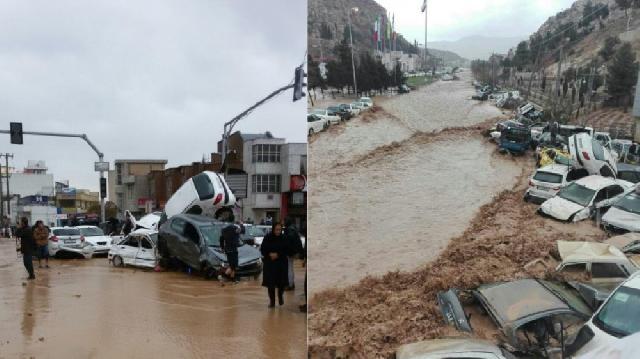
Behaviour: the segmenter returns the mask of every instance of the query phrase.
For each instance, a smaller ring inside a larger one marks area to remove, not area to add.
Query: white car
[[[574,162],[577,167],[585,168],[590,174],[616,178],[617,173],[616,160],[608,149],[604,148],[601,143],[594,139],[588,133],[579,133],[568,137],[568,143],[569,151]]]
[[[355,116],[359,115],[362,109],[361,107],[356,107],[353,103],[351,104],[342,104],[338,107],[348,110],[353,116]]]
[[[602,218],[602,227],[608,232],[618,233],[631,232],[640,232],[640,185],[638,185],[635,191],[631,191],[614,203],[604,216]]]
[[[589,356],[594,352],[604,347],[616,347],[624,338],[640,331],[640,272],[636,272],[613,291],[600,308],[595,312],[590,320],[585,324],[577,335],[575,345],[579,348],[575,354],[576,359],[585,356]],[[624,356],[610,356],[611,358],[616,357],[622,358]]]
[[[148,229],[157,230],[158,228],[159,223],[161,219],[162,212],[154,212],[147,214],[136,221],[136,229],[142,228],[143,229]]]
[[[598,209],[602,212],[605,211],[627,192],[631,190],[634,185],[629,182],[595,175],[591,175],[575,181],[560,190],[557,195],[545,201],[538,210],[538,213],[549,216],[562,221],[575,222],[583,220],[592,217]]]
[[[338,116],[334,115],[330,115],[327,109],[312,109],[310,113],[309,114],[318,116],[319,117],[325,120],[326,120],[329,125],[335,124],[339,124],[341,122],[341,118]]]
[[[48,241],[48,247],[49,255],[53,257],[59,254],[72,254],[79,255],[87,259],[91,258],[95,248],[88,242],[85,239],[81,234],[79,229],[71,227],[53,227],[51,230]]]
[[[154,230],[143,229],[139,229],[126,236],[118,245],[114,244],[108,254],[108,261],[117,267],[122,267],[126,265],[149,268],[155,268],[158,262],[158,253],[157,249],[158,237],[158,232]]]
[[[217,217],[221,211],[231,211],[230,208],[235,205],[236,199],[221,174],[209,171],[205,171],[192,177],[183,184],[169,199],[165,205],[164,214],[168,218],[181,213],[203,215],[211,217]]]
[[[357,101],[363,104],[364,106],[368,108],[373,107],[373,102],[371,98],[367,97],[362,97]]]
[[[308,116],[307,114],[308,134],[309,136],[322,131],[328,127],[328,123],[326,119],[324,119],[319,116],[311,114],[309,114]]]
[[[111,237],[105,235],[103,231],[99,228],[94,226],[78,226],[74,228],[78,228],[85,241],[91,244],[94,248],[93,255],[102,254],[107,254],[110,250],[112,241]]]
[[[524,197],[525,201],[530,201],[536,203],[541,203],[548,199],[553,197],[557,194],[559,190],[565,187],[570,183],[580,178],[587,176],[585,169],[573,169],[569,166],[558,164],[552,164],[537,169],[531,177],[529,181],[529,186],[525,193]]]
[[[612,140],[609,133],[607,132],[594,132],[593,138],[599,142],[600,142],[602,146],[610,150],[612,150],[611,143]]]

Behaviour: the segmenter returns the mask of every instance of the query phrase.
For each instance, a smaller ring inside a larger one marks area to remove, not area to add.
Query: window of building
[[[273,144],[257,144],[252,146],[252,163],[280,163],[280,153],[281,145]]]
[[[302,192],[293,192],[291,198],[291,204],[294,205],[303,205],[304,203],[304,193]]]
[[[307,173],[307,157],[308,156],[304,155],[300,157],[300,174],[302,175],[306,175]]]
[[[118,185],[122,185],[122,164],[120,163],[116,163],[117,184]]]
[[[255,193],[280,193],[281,183],[281,175],[263,174],[261,175],[252,175],[252,191]]]

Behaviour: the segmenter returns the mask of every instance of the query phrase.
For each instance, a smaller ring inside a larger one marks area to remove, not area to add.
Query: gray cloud
[[[22,122],[25,130],[86,133],[111,161],[117,158],[151,158],[168,159],[171,166],[201,160],[202,154],[214,152],[224,123],[266,94],[292,80],[294,67],[302,63],[306,46],[306,1],[269,0],[264,2],[248,1],[149,1],[122,1],[31,1],[19,2],[1,1],[0,22],[0,106],[4,120],[0,128],[7,128],[10,121]],[[23,146],[10,145],[8,135],[1,150],[15,153],[14,164],[21,169],[29,159],[45,159],[56,179],[69,179],[78,187],[97,189],[98,183],[93,167],[96,157],[82,141],[27,136]],[[291,102],[291,91],[255,111],[236,128],[245,132],[263,132],[268,130],[293,142],[306,142],[305,101]]]

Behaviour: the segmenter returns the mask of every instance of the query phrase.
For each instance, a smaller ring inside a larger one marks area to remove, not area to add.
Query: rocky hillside
[[[640,9],[632,9],[627,12],[632,15],[627,32],[628,17],[625,15],[625,11],[617,6],[615,0],[576,0],[571,7],[551,17],[541,25],[539,29],[529,37],[529,45],[531,45],[531,40],[537,37],[543,40],[544,45],[532,48],[532,55],[541,48],[541,57],[548,73],[555,73],[559,51],[559,42],[564,42],[563,51],[563,63],[576,67],[585,66],[598,57],[598,53],[603,46],[605,40],[609,37],[617,37],[621,42],[630,42],[639,60],[640,58]],[[594,8],[607,6],[608,14],[602,17],[594,16],[590,18],[585,18],[585,6],[589,6],[590,3]]]
[[[348,28],[348,9],[357,7],[359,11],[351,16],[354,46],[357,51],[370,50],[374,48],[373,35],[373,25],[377,16],[387,15],[387,10],[373,0],[308,0],[308,50],[312,57],[330,59],[334,56],[333,51],[336,44],[349,35]],[[433,50],[433,55],[444,59],[446,63],[455,66],[460,66],[469,62],[451,51],[439,51]],[[397,40],[397,49],[405,52],[416,53],[417,49],[400,34]]]

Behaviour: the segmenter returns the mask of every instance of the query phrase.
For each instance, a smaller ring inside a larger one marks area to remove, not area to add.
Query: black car
[[[401,94],[408,93],[410,92],[410,88],[406,85],[404,84],[399,86],[398,91]]]
[[[342,121],[350,120],[349,119],[353,116],[351,112],[338,106],[331,106],[327,108],[327,110],[329,115],[334,115],[339,116]]]
[[[640,183],[640,166],[623,163],[617,163],[617,169],[618,173],[617,176],[618,178],[624,180],[634,183]]]
[[[159,229],[159,241],[158,246],[161,256],[165,259],[177,259],[191,268],[201,272],[207,278],[212,278],[223,272],[228,265],[226,254],[220,249],[220,238],[222,229],[230,224],[213,220],[209,217],[187,214],[180,214],[169,218]],[[236,276],[253,276],[257,278],[262,270],[261,252],[255,248],[242,242],[238,250],[238,262],[239,266],[236,272]]]

